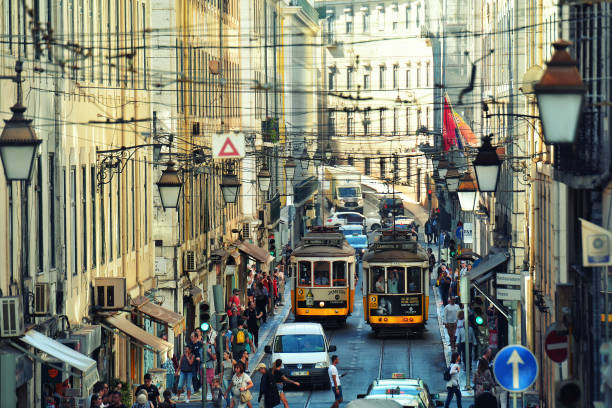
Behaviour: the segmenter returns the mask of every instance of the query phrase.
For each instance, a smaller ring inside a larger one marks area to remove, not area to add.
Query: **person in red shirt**
[[[234,288],[233,292],[233,296],[230,297],[228,304],[227,313],[230,318],[231,329],[237,328],[238,324],[238,318],[242,313],[243,309],[240,303],[240,299],[238,295],[240,290]]]
[[[273,305],[276,305],[276,303],[278,299],[278,285],[276,277],[273,277],[272,281],[273,287],[273,292],[274,296],[273,301]]]

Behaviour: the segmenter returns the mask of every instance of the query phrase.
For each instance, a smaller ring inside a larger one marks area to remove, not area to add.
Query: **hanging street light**
[[[458,188],[457,192],[460,204],[462,210],[466,212],[471,212],[475,210],[477,206],[478,200],[478,189],[474,180],[469,172],[466,172],[461,179]]]
[[[449,165],[448,170],[446,174],[446,182],[448,191],[452,193],[457,192],[458,187],[461,176],[454,162],[450,162]]]
[[[441,179],[445,179],[448,171],[449,163],[446,159],[442,157],[439,161],[437,168],[438,170],[438,174]]]
[[[482,140],[482,144],[475,159],[472,164],[474,168],[480,192],[495,192],[498,182],[502,160],[499,158],[495,148],[491,143],[491,136],[485,136]]]
[[[162,203],[163,208],[177,208],[182,185],[182,181],[181,181],[177,171],[174,167],[174,162],[170,161],[166,164],[166,168],[163,172],[158,182],[156,183],[158,187]]]
[[[292,158],[288,158],[290,159],[286,160],[285,165],[284,165],[286,177],[288,181],[292,181],[294,177],[296,168],[297,166],[295,162]]]
[[[264,164],[260,170],[257,176],[259,183],[259,187],[260,191],[264,192],[268,192],[270,188],[271,178],[271,174],[266,164]]]
[[[559,40],[552,44],[555,50],[539,82],[533,86],[537,99],[537,103],[542,124],[545,142],[549,144],[560,143],[574,143],[586,92],[586,88],[577,67],[577,63],[566,50],[571,43],[564,40]]]
[[[310,157],[308,153],[308,151],[306,147],[305,146],[302,154],[300,158],[300,164],[303,171],[303,172],[307,172],[310,164]]]
[[[241,184],[236,175],[230,172],[229,174],[223,174],[222,179],[221,188],[223,197],[225,204],[232,204],[237,202],[238,194]]]

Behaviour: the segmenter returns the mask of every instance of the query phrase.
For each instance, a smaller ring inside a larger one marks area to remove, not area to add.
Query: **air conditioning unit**
[[[250,224],[248,223],[243,223],[242,226],[242,235],[243,239],[250,239],[251,237]]]
[[[114,310],[123,309],[127,303],[126,278],[120,277],[115,278],[94,278],[94,301],[97,308],[105,310]]]
[[[0,338],[13,337],[21,337],[24,333],[24,325],[23,314],[22,299],[19,297],[0,297]]]
[[[195,252],[193,251],[185,251],[184,256],[184,271],[196,271],[196,259]]]
[[[49,293],[50,287],[48,283],[38,283],[35,285],[34,308],[34,315],[45,315],[49,314]]]

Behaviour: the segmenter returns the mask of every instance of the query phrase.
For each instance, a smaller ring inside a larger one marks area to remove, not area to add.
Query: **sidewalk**
[[[254,369],[263,359],[265,355],[264,349],[266,345],[270,344],[277,329],[280,324],[284,323],[288,316],[291,308],[291,298],[290,285],[286,281],[283,297],[283,301],[284,305],[276,308],[273,316],[268,316],[267,322],[260,326],[259,337],[259,346],[255,353],[251,353],[249,356],[249,368],[252,374]],[[190,403],[197,402],[201,402],[201,391],[193,394]],[[175,401],[180,404],[185,404],[184,400]]]

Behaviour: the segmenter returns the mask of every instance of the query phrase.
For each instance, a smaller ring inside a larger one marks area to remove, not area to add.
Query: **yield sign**
[[[557,363],[561,363],[567,359],[569,342],[568,336],[562,329],[560,326],[555,324],[548,328],[545,340],[545,349],[546,353],[551,360]]]
[[[245,143],[244,134],[236,134],[233,133],[229,134],[217,134],[213,135],[212,144],[213,158],[218,159],[234,159],[243,158],[245,155]]]

